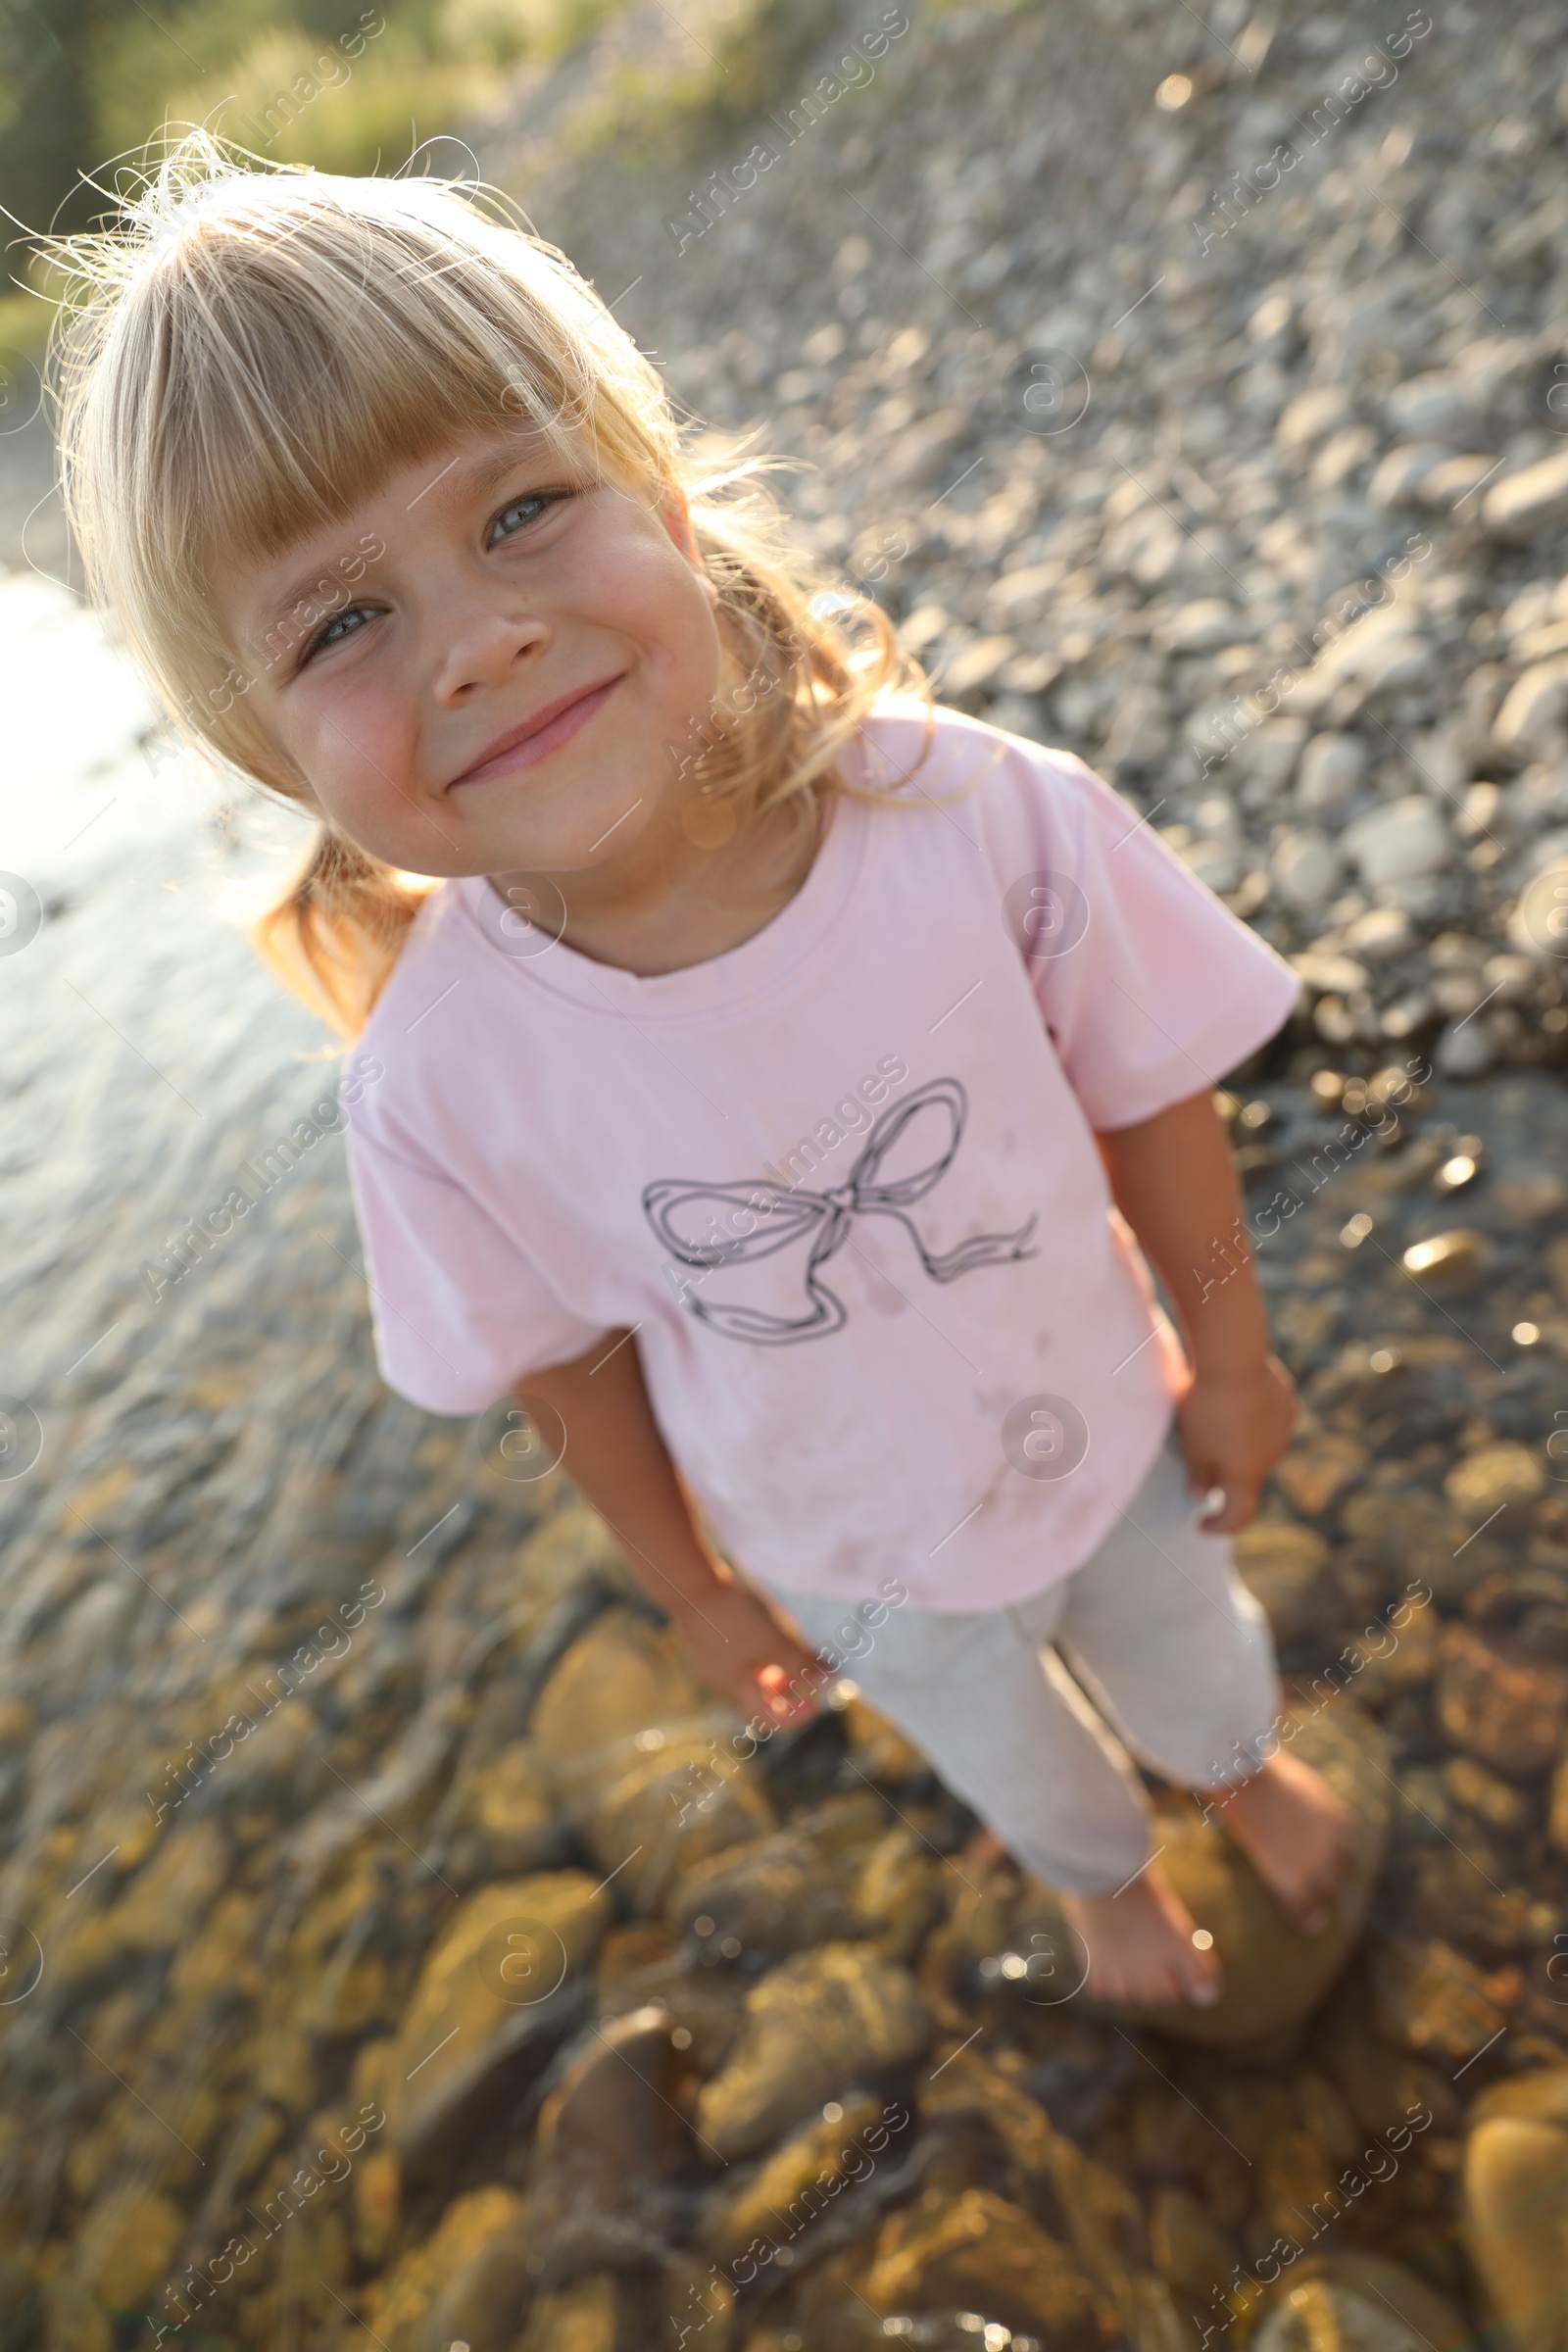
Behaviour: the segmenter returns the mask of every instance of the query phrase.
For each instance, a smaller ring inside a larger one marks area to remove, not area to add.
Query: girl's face
[[[571,477],[540,442],[515,436],[475,437],[395,473],[362,507],[262,564],[228,570],[216,589],[259,723],[308,783],[324,815],[363,849],[400,868],[440,876],[621,868],[668,827],[683,794],[679,764],[720,683],[720,644],[712,600],[682,508],[653,509],[626,489]]]

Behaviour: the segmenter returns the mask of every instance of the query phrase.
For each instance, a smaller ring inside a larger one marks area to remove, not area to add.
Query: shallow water
[[[71,2268],[59,2231],[90,2210],[112,2235],[119,2208],[137,2230],[159,2191],[194,2220],[226,2161],[210,2130],[215,2069],[231,2080],[257,2064],[279,1950],[312,1885],[369,1818],[356,1788],[399,1769],[385,1708],[427,1745],[426,1780],[460,1728],[420,1726],[421,1684],[440,1686],[472,1636],[505,1630],[507,1608],[429,1605],[456,1541],[470,1580],[532,1522],[535,1491],[505,1485],[487,1500],[467,1425],[434,1424],[383,1391],[374,1373],[334,1095],[338,1064],[318,1024],[265,974],[238,926],[231,902],[298,855],[300,825],[250,797],[244,805],[151,729],[146,697],[93,620],[55,583],[17,573],[0,580],[0,702],[6,710],[5,865],[35,893],[42,921],[29,939],[27,888],[0,968],[9,1128],[4,1160],[6,1412],[0,1672],[7,1994],[1,2007],[0,2237],[45,2271]],[[237,1785],[207,1787],[190,1757],[236,1710],[288,1744],[289,1802],[247,1814]],[[230,1961],[181,1996],[166,1981],[221,1884],[247,1909]],[[315,1674],[335,1684],[324,1740],[268,1678],[324,1624]],[[162,1852],[175,1862],[149,1917],[107,1951],[93,1938],[120,1890]],[[135,2261],[94,2270],[104,2305],[157,2301]],[[198,1250],[189,1233],[237,1191],[255,1203]],[[279,2093],[289,2111],[315,2103],[310,2055]],[[399,1851],[397,1788],[381,1794],[389,1848]],[[412,1865],[437,1903],[451,1903],[432,1872]]]

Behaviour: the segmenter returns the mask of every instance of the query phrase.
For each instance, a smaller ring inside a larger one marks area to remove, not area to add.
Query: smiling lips
[[[586,689],[574,689],[546,706],[497,739],[474,765],[451,780],[454,785],[463,785],[514,772],[536,763],[569,741],[606,702],[624,673],[620,673]]]

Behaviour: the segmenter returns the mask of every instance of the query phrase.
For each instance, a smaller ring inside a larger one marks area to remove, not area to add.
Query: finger
[[[1260,1495],[1260,1481],[1233,1478],[1222,1485],[1223,1502],[1218,1512],[1199,1523],[1204,1532],[1234,1534],[1249,1525],[1255,1516]]]

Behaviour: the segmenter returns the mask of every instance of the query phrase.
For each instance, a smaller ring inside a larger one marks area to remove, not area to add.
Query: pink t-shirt
[[[1207,1087],[1275,1032],[1297,1003],[1298,980],[1079,761],[943,710],[923,761],[924,710],[891,703],[872,717],[854,756],[860,775],[911,805],[877,807],[840,795],[805,884],[765,928],[719,957],[651,978],[594,961],[522,923],[481,877],[445,882],[426,903],[364,1038],[386,1071],[351,1111],[350,1152],[381,1368],[390,1385],[428,1410],[466,1415],[489,1405],[528,1373],[580,1355],[611,1330],[633,1325],[655,1412],[669,1449],[724,1550],[765,1584],[858,1599],[897,1577],[917,1606],[954,1612],[1004,1606],[1043,1589],[1087,1559],[1139,1485],[1165,1434],[1184,1361],[1130,1233],[1113,1208],[1093,1130],[1131,1126]]]

